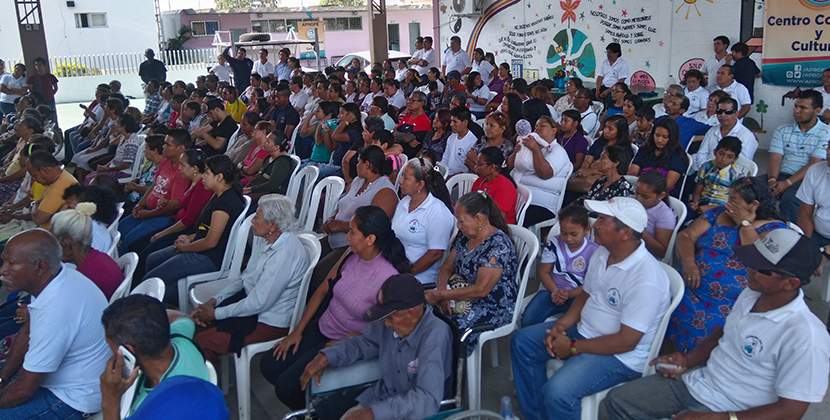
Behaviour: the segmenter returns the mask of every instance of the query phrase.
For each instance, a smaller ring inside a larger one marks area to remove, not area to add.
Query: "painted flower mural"
[[[553,37],[552,42],[548,49],[546,62],[552,66],[547,69],[548,77],[553,78],[555,73],[560,70],[564,71],[568,77],[590,78],[594,78],[597,68],[597,64],[593,45],[589,41],[585,33],[576,29],[565,29],[560,31]]]

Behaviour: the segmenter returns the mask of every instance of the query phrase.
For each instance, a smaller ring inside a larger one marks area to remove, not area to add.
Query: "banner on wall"
[[[764,83],[776,85],[795,86],[820,86],[823,71],[830,67],[830,0],[766,0],[765,7],[762,70]]]
[[[300,40],[314,41],[314,28],[316,28],[319,41],[320,56],[325,58],[324,37],[324,28],[323,21],[319,20],[305,20],[297,22],[298,30],[298,36]],[[315,58],[314,51],[314,47],[311,45],[300,45],[299,48],[300,52],[298,56],[302,59],[308,59]]]

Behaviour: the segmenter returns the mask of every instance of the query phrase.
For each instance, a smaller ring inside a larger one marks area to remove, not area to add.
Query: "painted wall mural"
[[[523,74],[529,70],[538,71],[539,77],[553,78],[560,70],[568,77],[578,77],[585,80],[593,80],[605,58],[605,47],[612,42],[620,43],[623,50],[623,57],[629,64],[631,74],[638,73],[636,84],[644,86],[665,85],[670,75],[677,79],[677,67],[670,68],[671,56],[670,22],[674,19],[700,19],[706,16],[706,9],[698,4],[711,4],[711,0],[438,0],[438,6],[441,29],[441,43],[446,51],[451,36],[458,35],[462,40],[462,47],[470,52],[477,47],[494,54],[498,63],[509,62],[512,68],[523,68]]]

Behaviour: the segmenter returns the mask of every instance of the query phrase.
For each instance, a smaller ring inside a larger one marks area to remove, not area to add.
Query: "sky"
[[[170,10],[189,9],[187,8],[198,9],[208,9],[215,6],[215,2],[212,0],[159,0],[159,5],[162,11]],[[281,0],[281,6],[286,7],[295,7],[315,5],[319,4],[319,0]],[[269,0],[260,0],[264,2]]]

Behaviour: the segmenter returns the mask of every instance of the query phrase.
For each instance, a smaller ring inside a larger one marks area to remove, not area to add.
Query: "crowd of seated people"
[[[729,41],[720,36],[704,70],[691,70],[653,107],[631,92],[620,45],[609,44],[595,91],[573,77],[558,100],[542,85],[532,86],[476,49],[472,61],[454,36],[442,63],[436,61],[431,39],[419,39],[413,59],[363,68],[358,61],[317,74],[305,73],[287,51],[270,68],[266,50],[254,64],[242,47],[221,56],[231,66],[190,83],[149,78],[144,110],[131,107],[117,82],[96,87],[92,104],[82,106],[83,123],[63,131],[64,162],[55,157],[55,116],[32,95],[19,95],[0,128],[4,176],[0,177],[0,277],[13,296],[0,310],[0,418],[29,418],[47,404],[72,415],[102,412],[105,419],[117,419],[123,395],[137,418],[177,391],[201,389],[208,376],[206,361],[216,367],[249,344],[277,341],[257,366],[281,402],[293,410],[307,406],[305,387],[330,368],[378,356],[384,378],[359,396],[321,409],[321,418],[422,418],[436,413],[450,374],[450,338],[441,314],[461,330],[483,323],[506,327],[517,315],[521,327],[509,340],[519,410],[526,419],[580,419],[582,398],[621,383],[600,405],[600,418],[659,417],[686,410],[721,413],[721,418],[752,418],[757,413],[798,415],[825,396],[830,370],[830,335],[803,302],[802,287],[821,264],[817,248],[830,243],[828,144],[830,129],[820,119],[825,100],[821,92],[804,89],[795,98],[793,121],[774,130],[766,176],[753,177],[742,158],[752,160],[759,142],[744,124],[748,95],[722,54]],[[286,198],[297,163],[319,168],[319,178],[342,177],[346,186],[332,214],[310,214],[322,251],[319,260],[311,262],[296,229],[296,213],[311,197]],[[180,303],[178,281],[193,275],[219,271],[234,238],[232,226],[252,214],[241,271],[188,314],[164,311]],[[528,229],[544,222],[557,227],[554,234],[538,228],[541,265],[531,275],[541,286],[523,309],[517,280],[521,269],[514,234],[520,219]],[[145,296],[112,297],[125,278],[115,257],[133,252],[139,257],[131,286],[159,277],[167,290],[161,301]],[[671,302],[669,275],[658,260],[675,261],[685,288],[664,335],[657,329]],[[471,177],[471,190],[449,191],[454,177]],[[135,360],[135,370],[122,376],[125,351]],[[549,378],[546,362],[555,357],[565,363]],[[298,300],[307,302],[296,326],[291,323]],[[647,360],[653,342],[662,344],[661,358]],[[648,364],[657,364],[658,375],[639,379]],[[308,296],[298,293],[310,267]],[[477,331],[470,336],[469,354],[479,345]],[[688,218],[679,220],[678,205],[687,205]],[[124,393],[137,380],[135,395]]]

